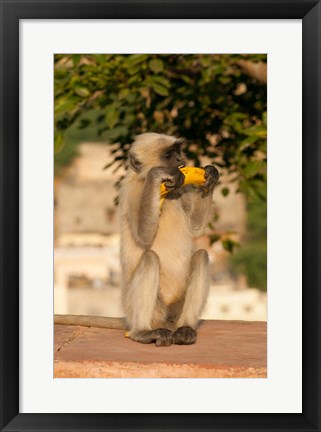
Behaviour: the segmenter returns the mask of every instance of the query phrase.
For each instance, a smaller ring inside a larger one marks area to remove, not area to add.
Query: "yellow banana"
[[[205,175],[205,171],[203,168],[193,167],[183,167],[178,169],[184,174],[185,178],[183,186],[184,185],[193,184],[197,185],[201,185],[204,184],[205,180],[204,173]],[[170,191],[166,189],[166,185],[162,182],[160,190],[161,199],[165,197]]]

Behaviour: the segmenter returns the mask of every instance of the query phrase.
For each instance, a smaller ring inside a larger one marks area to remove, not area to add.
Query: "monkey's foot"
[[[140,331],[130,335],[131,339],[137,342],[147,344],[155,342],[155,343],[157,347],[162,346],[170,346],[173,342],[173,334],[170,330],[162,328],[154,330],[152,330]]]
[[[188,326],[183,326],[185,327],[180,327],[174,332],[173,337],[173,343],[181,345],[185,345],[194,344],[196,340],[197,336],[197,332],[195,330]]]

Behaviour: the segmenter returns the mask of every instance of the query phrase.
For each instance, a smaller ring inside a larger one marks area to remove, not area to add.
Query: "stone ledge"
[[[55,343],[54,378],[228,378],[266,378],[267,374],[266,360],[267,350],[266,322],[220,321],[203,321],[198,332],[198,338],[196,344],[188,346],[173,345],[169,347],[157,347],[153,344],[139,344],[124,337],[124,331],[59,325],[55,325]]]

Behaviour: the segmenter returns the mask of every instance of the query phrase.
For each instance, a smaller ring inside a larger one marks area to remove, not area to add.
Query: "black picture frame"
[[[321,84],[321,2],[313,0],[207,0],[173,0],[169,2],[142,0],[125,1],[55,0],[0,0],[1,10],[1,205],[1,355],[1,430],[6,431],[67,431],[72,430],[87,431],[134,431],[160,430],[169,431],[217,430],[222,431],[320,431],[321,406],[320,389],[321,374],[320,351],[320,316],[321,312],[320,293],[320,188]],[[277,19],[302,19],[303,29],[303,288],[303,414],[95,414],[19,414],[19,407],[19,19],[124,19]]]

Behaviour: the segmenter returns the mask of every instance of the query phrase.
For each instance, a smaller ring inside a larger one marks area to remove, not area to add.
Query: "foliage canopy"
[[[266,55],[216,55],[200,54],[184,55],[137,54],[129,55],[81,54],[65,55],[55,55],[55,141],[56,167],[70,162],[75,153],[75,147],[68,148],[68,131],[77,129],[82,131],[83,135],[90,131],[94,138],[113,144],[115,168],[125,163],[129,146],[135,135],[149,131],[185,136],[189,141],[185,150],[188,157],[200,166],[200,157],[204,155],[217,165],[227,170],[232,181],[237,181],[241,191],[249,195],[265,195],[266,169],[266,86],[248,75],[240,66],[240,59],[266,62]]]
[[[257,198],[248,199],[247,207],[248,209],[247,218],[247,234],[243,245],[231,257],[231,263],[233,272],[247,275],[249,286],[258,288],[264,291],[267,289],[267,245],[266,241],[267,229],[267,206],[265,202]]]

